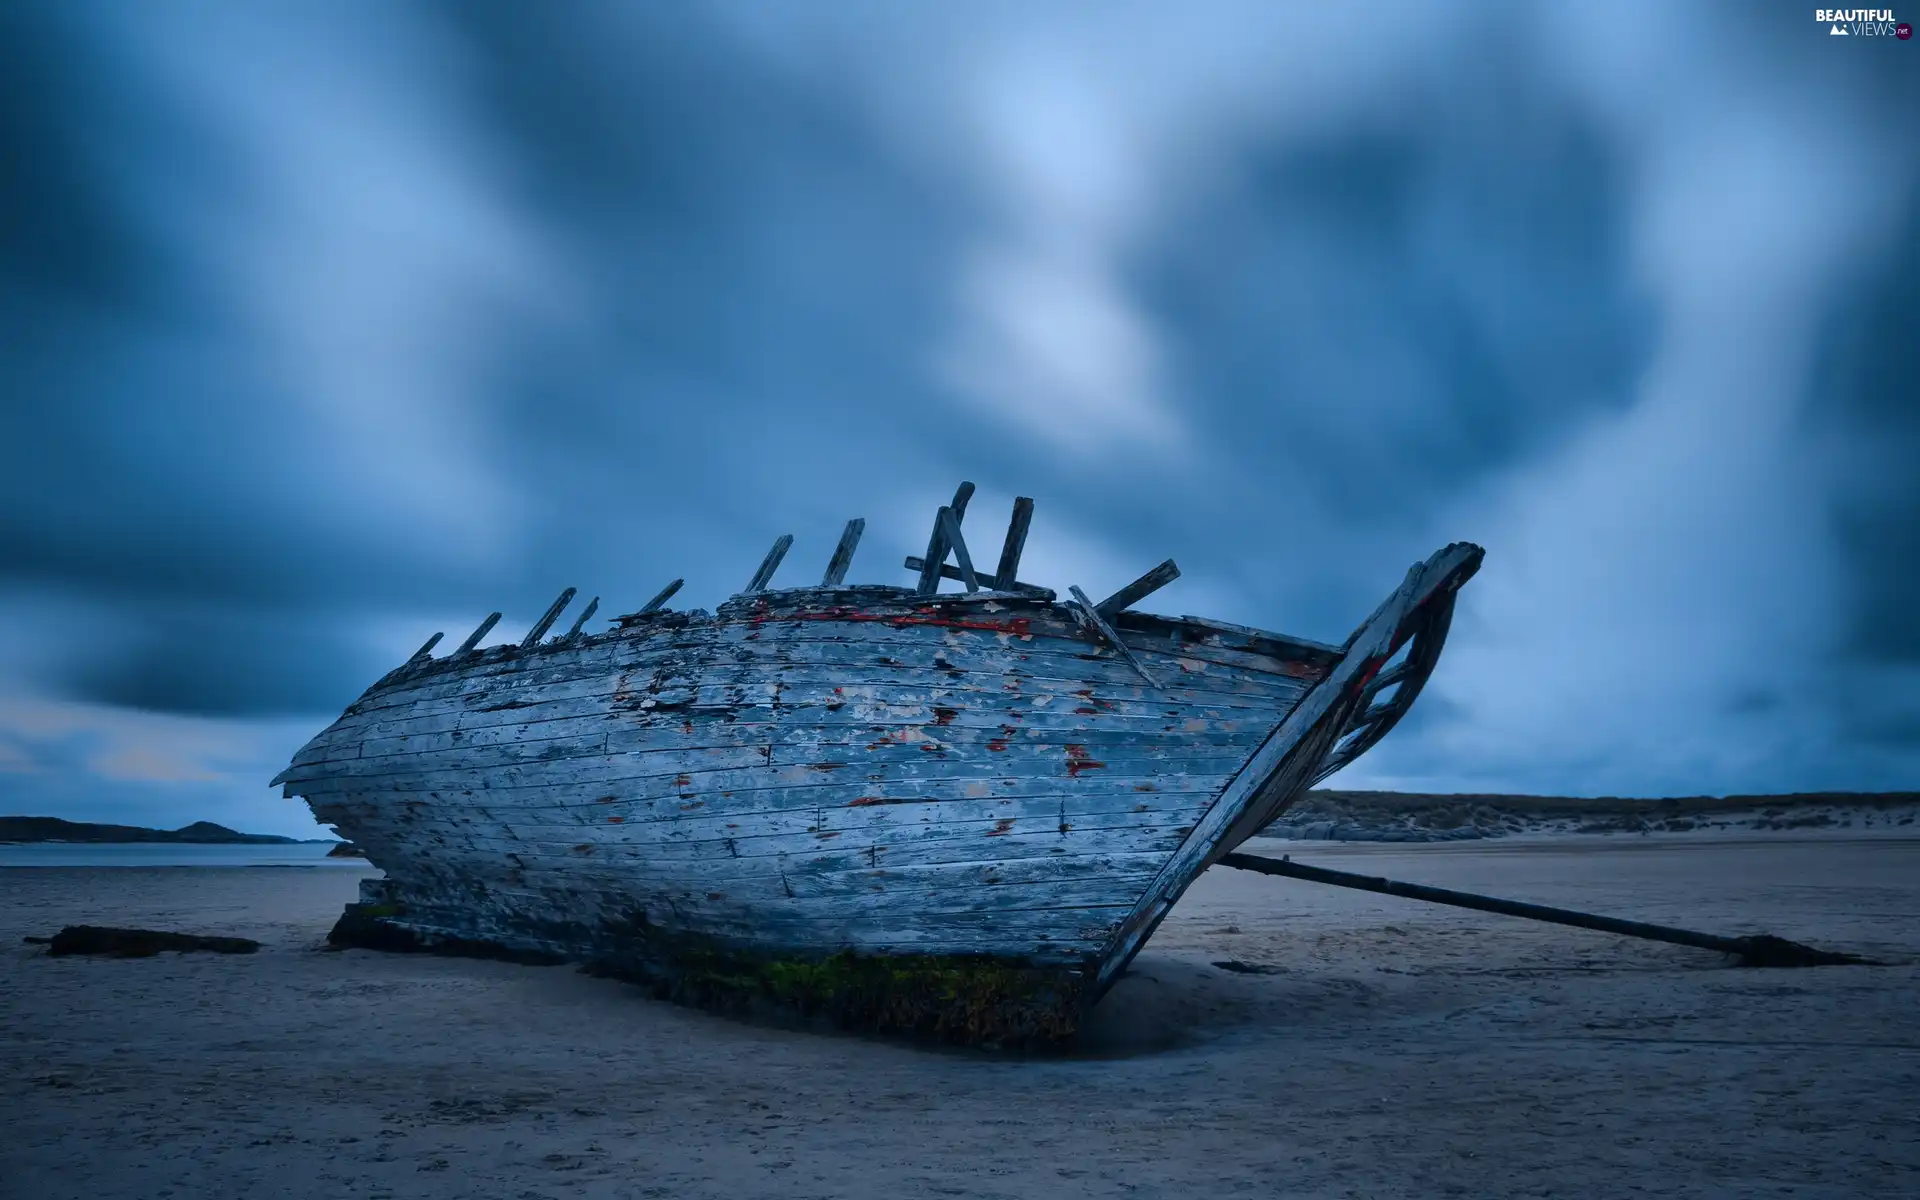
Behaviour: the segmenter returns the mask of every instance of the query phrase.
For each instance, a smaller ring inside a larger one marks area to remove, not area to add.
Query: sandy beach
[[[1352,870],[1731,933],[1765,931],[1902,964],[1783,972],[1731,969],[1714,955],[1215,868],[1195,887],[1097,1015],[1076,1057],[1024,1060],[745,1025],[653,1001],[631,986],[556,968],[319,949],[366,867],[0,869],[0,1089],[10,1120],[0,1148],[0,1192],[7,1197],[597,1197],[1568,1196],[1920,1196],[1920,843],[1912,836],[1775,835],[1536,839],[1412,846],[1252,843],[1246,849]],[[51,959],[19,938],[84,921],[250,936],[267,944],[254,956],[170,955],[144,960]]]

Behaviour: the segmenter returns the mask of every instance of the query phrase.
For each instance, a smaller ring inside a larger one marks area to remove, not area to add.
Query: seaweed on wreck
[[[629,950],[591,960],[585,968],[592,973],[643,983],[661,999],[729,1015],[777,1016],[787,1014],[840,1027],[993,1048],[1039,1047],[1064,1042],[1076,1034],[1086,998],[1084,974],[1079,968],[989,956],[949,955],[867,955],[844,949],[819,957],[787,956],[750,951],[700,934],[665,931],[637,913],[622,931]]]

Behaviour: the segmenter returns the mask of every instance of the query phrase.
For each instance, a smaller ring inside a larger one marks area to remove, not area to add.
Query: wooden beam
[[[1363,692],[1363,696],[1370,697],[1406,678],[1409,672],[1411,659],[1408,658],[1380,672],[1368,683]]]
[[[399,680],[425,664],[431,657],[431,652],[444,636],[443,632],[436,632],[411,656],[403,663],[383,676],[367,690],[371,691]]]
[[[765,590],[794,540],[791,534],[782,534],[775,542],[768,552],[752,579],[744,590],[750,593]]]
[[[976,568],[975,576],[983,588],[991,590],[1013,592],[1029,596],[1051,600],[1054,596],[1053,589],[1020,581],[1004,582],[997,576],[980,573]],[[924,569],[925,560],[916,556],[907,556],[903,563],[908,570],[919,572]],[[962,577],[958,568],[950,565],[943,565],[940,569],[940,577],[960,581]]]
[[[1095,606],[1102,617],[1109,619],[1131,607],[1141,599],[1180,577],[1180,570],[1171,558],[1158,565]]]
[[[545,635],[560,614],[576,594],[575,587],[568,587],[561,593],[529,631],[520,644],[520,650],[525,651],[533,649]]]
[[[409,665],[421,661],[430,657],[433,650],[443,638],[443,632],[435,632],[407,661]]]
[[[1150,685],[1158,687],[1157,681],[1149,674],[1141,662],[1102,617],[1083,591],[1076,585],[1072,585],[1069,590],[1087,624],[1104,640],[1111,644],[1117,651]]]
[[[571,641],[579,637],[585,624],[597,610],[600,598],[596,596],[590,600],[588,604],[572,625],[564,640]]]
[[[1026,497],[1017,497],[1014,502],[1012,514],[1001,554],[994,574],[997,579],[1010,580],[1017,579],[1017,573],[1034,510],[1034,500]]]
[[[921,594],[933,594],[937,592],[940,579],[945,575],[943,568],[951,546],[944,533],[941,515],[937,513],[925,555],[921,560],[920,573],[915,590]],[[951,505],[941,508],[940,513],[950,512],[956,529],[964,517],[965,510],[975,490],[975,485],[969,481],[963,481],[956,490]]]
[[[839,586],[843,582],[863,532],[865,523],[863,518],[854,518],[847,523],[822,580],[822,586],[829,587]]]
[[[494,626],[501,619],[502,613],[495,612],[486,617],[483,621],[468,637],[455,652],[454,657],[466,654],[474,649],[480,641]]]
[[[945,541],[943,523],[937,513],[925,555],[921,562],[919,579],[916,584],[916,591],[921,594],[933,594],[937,591],[948,549]],[[943,513],[948,510],[944,508],[939,511]]]
[[[684,578],[675,578],[664,587],[634,615],[643,615],[657,611],[681,588],[684,582]]]
[[[939,517],[944,537],[953,553],[965,588],[970,593],[980,591],[980,584],[973,568],[972,561],[953,510],[949,507],[941,509]]]

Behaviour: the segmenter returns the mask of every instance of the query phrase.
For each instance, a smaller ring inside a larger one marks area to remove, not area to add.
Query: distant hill
[[[184,843],[207,844],[298,844],[303,840],[286,836],[242,833],[211,822],[199,821],[172,831],[132,826],[68,821],[60,818],[28,816],[0,816],[0,842],[29,843],[52,842],[85,843]],[[315,841],[331,841],[335,839],[311,839]]]
[[[1768,831],[1811,829],[1863,829],[1905,827],[1920,829],[1920,792],[1814,793],[1647,798],[1538,796],[1495,794],[1425,794],[1317,789],[1307,794],[1264,831],[1266,836],[1314,840],[1359,841],[1433,841],[1497,837],[1523,833],[1611,834],[1721,830]]]

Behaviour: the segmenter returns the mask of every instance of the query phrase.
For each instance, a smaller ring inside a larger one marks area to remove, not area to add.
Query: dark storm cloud
[[[134,623],[124,638],[106,638],[85,649],[77,649],[63,676],[51,681],[69,696],[128,708],[229,717],[304,715],[337,709],[393,665],[346,629],[217,610],[188,609]]]
[[[1891,660],[1920,664],[1920,512],[1920,374],[1910,345],[1920,325],[1920,198],[1917,194],[1883,258],[1829,320],[1814,375],[1814,392],[1823,399],[1809,422],[1818,433],[1842,438],[1851,478],[1836,498],[1834,516],[1852,575],[1847,648],[1855,657],[1871,664]],[[1873,430],[1870,443],[1860,444],[1858,431]]]
[[[1897,331],[1920,324],[1920,201],[1867,267],[1798,213],[1809,204],[1866,204],[1913,173],[1844,175],[1870,112],[1910,128],[1914,78],[1780,20],[1750,24],[1650,7],[1525,16],[1504,6],[1304,15],[1270,6],[1129,9],[1107,21],[1025,6],[842,6],[802,20],[753,6],[554,10],[505,3],[291,7],[271,18],[209,2],[170,15],[25,3],[0,14],[0,160],[10,199],[0,237],[0,600],[82,613],[13,656],[34,693],[119,709],[230,719],[333,712],[436,627],[455,639],[493,607],[524,624],[568,583],[620,613],[680,575],[686,604],[712,605],[742,584],[773,535],[799,535],[783,583],[816,573],[845,517],[871,519],[855,577],[889,582],[958,478],[982,483],[979,523],[996,526],[1014,490],[1041,499],[1032,570],[1098,592],[1172,553],[1187,571],[1164,605],[1337,640],[1395,584],[1408,561],[1457,536],[1493,541],[1437,685],[1372,761],[1430,787],[1490,770],[1537,790],[1764,788],[1766,771],[1824,786],[1895,782],[1912,758],[1853,759],[1850,745],[1902,746],[1919,640],[1906,613],[1920,556],[1920,415]],[[1822,657],[1831,591],[1833,639],[1852,648],[1822,694],[1872,698],[1849,729],[1817,732],[1806,699],[1752,665],[1768,645]],[[1694,689],[1655,701],[1625,663],[1650,646]],[[1808,360],[1770,354],[1800,316],[1821,336]],[[1767,526],[1805,567],[1754,567]],[[1830,126],[1811,138],[1798,118],[1817,99]],[[1774,438],[1768,413],[1785,412],[1805,436]]]

